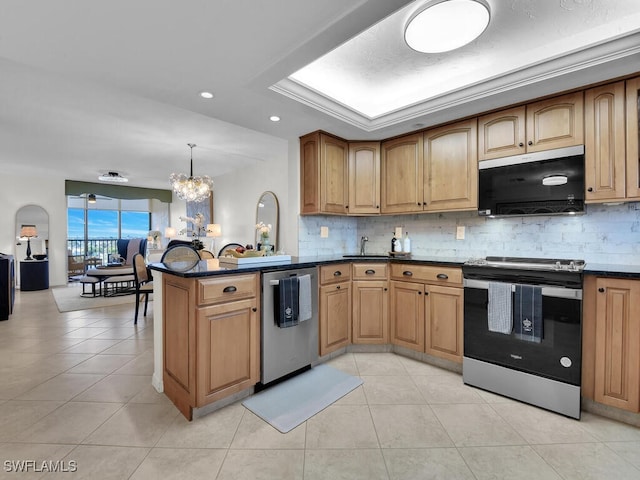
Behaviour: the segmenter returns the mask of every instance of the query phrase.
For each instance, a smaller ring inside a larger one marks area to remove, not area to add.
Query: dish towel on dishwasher
[[[276,318],[278,327],[283,328],[294,326],[298,324],[299,308],[299,299],[298,276],[291,276],[293,277],[284,278],[279,280],[279,312]]]
[[[299,316],[298,321],[301,322],[311,319],[312,315],[311,294],[311,276],[307,274],[308,275],[302,275],[298,277],[299,299]]]
[[[488,291],[488,330],[492,332],[507,334],[511,334],[513,327],[512,304],[512,284],[500,282],[489,282]]]
[[[515,303],[514,314],[514,333],[516,338],[530,342],[541,343],[543,334],[542,295],[542,287],[527,285],[516,285],[514,299]]]

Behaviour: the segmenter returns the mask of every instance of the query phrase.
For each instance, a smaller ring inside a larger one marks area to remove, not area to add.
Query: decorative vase
[[[269,256],[272,255],[272,246],[270,243],[270,239],[268,235],[262,235],[261,238],[261,245],[260,249],[263,251],[265,256]]]

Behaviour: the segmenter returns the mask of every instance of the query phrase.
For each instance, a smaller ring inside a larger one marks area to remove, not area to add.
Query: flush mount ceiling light
[[[440,53],[450,51],[461,47],[469,43],[482,34],[488,25],[490,18],[489,6],[480,0],[443,0],[436,2],[432,2],[425,8],[419,11],[410,18],[405,29],[405,41],[410,48],[422,53]]]
[[[196,144],[187,144],[191,150],[190,175],[171,173],[170,180],[173,190],[179,198],[191,202],[199,202],[204,200],[208,197],[213,185],[212,179],[208,175],[193,177],[193,163],[192,152]]]
[[[201,91],[199,95],[203,98],[208,99],[212,99],[214,96],[214,94],[210,92],[206,91]]]
[[[276,115],[273,115],[268,118],[273,122],[277,122],[280,121],[280,117]]]
[[[542,179],[542,184],[546,186],[554,186],[563,185],[567,183],[569,178],[565,175],[560,174],[558,175],[550,175]]]
[[[128,178],[122,176],[117,172],[111,171],[104,174],[102,174],[97,178],[101,181],[108,182],[120,183],[124,183],[128,182]]]

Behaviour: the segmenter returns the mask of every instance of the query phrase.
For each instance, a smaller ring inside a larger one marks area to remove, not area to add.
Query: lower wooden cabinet
[[[320,287],[319,301],[320,347],[320,356],[325,355],[348,345],[351,340],[350,329],[351,331],[351,290],[349,281]]]
[[[424,352],[425,330],[425,325],[424,310],[425,306],[423,293],[424,285],[420,283],[416,283],[396,281],[390,281],[391,291],[391,343],[411,349],[420,352]]]
[[[193,408],[201,407],[256,385],[260,378],[260,321],[259,274],[229,275],[200,279],[163,275],[163,380],[165,393],[187,419],[191,420]]]
[[[463,351],[463,319],[464,313],[463,292],[462,288],[447,287],[432,285],[425,285],[425,324],[426,328],[425,353],[457,362],[461,362]]]
[[[600,403],[636,413],[640,410],[640,281],[634,280],[587,276],[585,280],[584,294],[583,337],[583,395]]]
[[[353,291],[352,299],[353,309],[353,315],[352,320],[353,324],[352,339],[352,343],[357,344],[385,344],[389,343],[388,307],[388,298],[389,296],[387,280],[380,280],[376,281],[352,281]]]

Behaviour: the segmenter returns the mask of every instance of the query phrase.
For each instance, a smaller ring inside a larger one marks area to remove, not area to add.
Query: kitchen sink
[[[365,255],[357,254],[346,254],[348,255],[343,255],[343,258],[359,258],[363,259],[378,258],[390,258],[389,255],[385,255],[381,254],[382,255],[372,254],[363,254]]]

